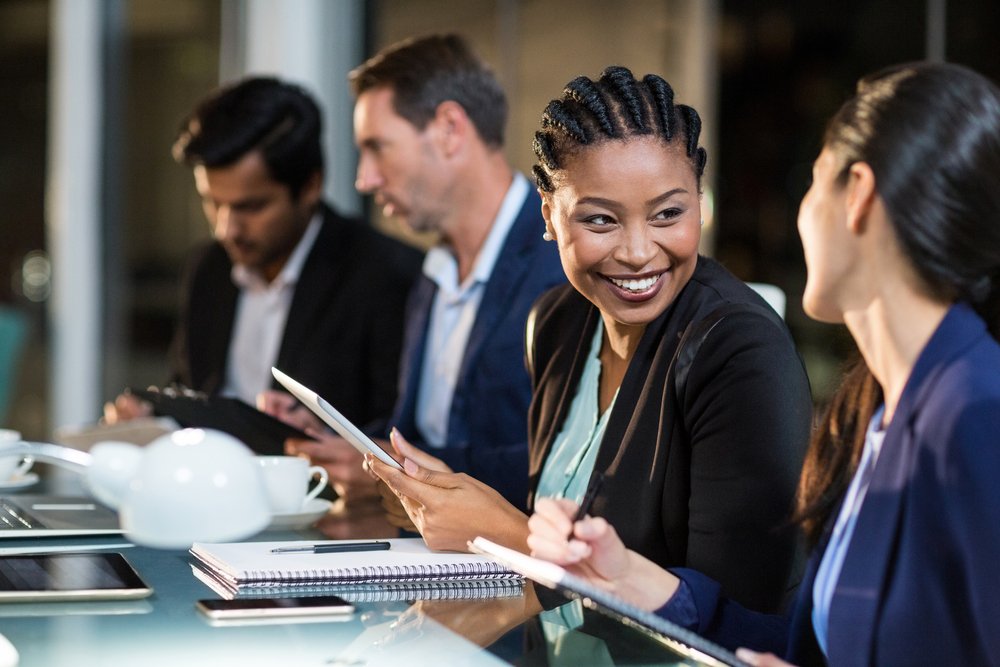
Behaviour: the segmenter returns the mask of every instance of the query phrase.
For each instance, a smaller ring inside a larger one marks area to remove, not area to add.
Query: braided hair
[[[535,135],[532,148],[539,162],[532,168],[537,187],[544,192],[552,192],[556,189],[553,180],[563,167],[566,158],[582,147],[595,145],[608,140],[620,140],[635,136],[659,137],[669,144],[682,138],[686,156],[690,159],[699,183],[707,160],[707,153],[698,143],[701,127],[700,117],[694,109],[685,105],[675,105],[672,87],[659,76],[648,74],[639,82],[628,68],[613,65],[604,70],[596,82],[583,75],[570,81],[564,89],[562,97],[551,101],[542,113],[541,128]]]

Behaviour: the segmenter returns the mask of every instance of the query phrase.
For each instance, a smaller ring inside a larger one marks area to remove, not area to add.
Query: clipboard
[[[732,652],[685,628],[655,614],[641,609],[567,571],[557,564],[535,558],[502,546],[482,537],[477,537],[467,544],[472,552],[489,556],[511,569],[540,584],[558,591],[571,599],[579,599],[584,606],[612,617],[629,626],[647,632],[652,631],[673,650],[697,660],[699,664],[723,667],[750,667]]]
[[[239,439],[258,455],[284,455],[284,443],[287,438],[313,439],[306,433],[261,411],[237,398],[205,395],[201,393],[181,390],[152,388],[145,390],[132,389],[131,393],[151,404],[156,415],[172,417],[183,428],[210,428],[225,432]]]
[[[313,391],[276,368],[272,367],[272,373],[276,380],[315,414],[358,450],[362,453],[371,453],[384,463],[401,470],[403,466],[378,445],[328,402]]]

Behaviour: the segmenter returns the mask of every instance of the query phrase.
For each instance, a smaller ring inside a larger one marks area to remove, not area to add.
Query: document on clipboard
[[[749,667],[744,662],[738,659],[734,653],[681,626],[650,612],[643,610],[567,571],[557,564],[535,558],[497,544],[483,537],[478,537],[467,544],[472,552],[492,557],[500,564],[540,584],[558,591],[570,598],[580,600],[584,606],[613,617],[625,624],[656,633],[674,650],[697,660],[699,664],[738,667]]]
[[[311,390],[278,369],[272,367],[272,373],[276,380],[315,414],[358,450],[362,453],[371,453],[383,462],[398,469],[403,467],[368,436],[359,429],[327,401]]]

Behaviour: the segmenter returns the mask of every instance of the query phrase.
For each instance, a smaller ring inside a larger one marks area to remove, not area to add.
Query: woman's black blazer
[[[726,595],[755,610],[777,611],[795,581],[799,555],[798,532],[789,523],[811,421],[811,400],[808,379],[786,326],[756,293],[711,259],[700,257],[693,276],[668,309],[647,327],[622,383],[596,459],[595,470],[609,474],[591,513],[606,518],[617,530],[627,546],[665,567],[690,567],[706,573],[720,583]],[[600,311],[569,285],[552,289],[537,300],[527,328],[527,355],[534,391],[529,417],[531,505],[543,465],[572,402]],[[681,396],[678,392],[676,352],[684,331],[701,323],[700,346],[685,343],[685,356],[695,355],[684,367]]]

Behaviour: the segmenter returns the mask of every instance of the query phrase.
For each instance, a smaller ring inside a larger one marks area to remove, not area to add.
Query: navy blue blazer
[[[399,395],[391,422],[407,439],[440,458],[457,471],[464,472],[491,486],[518,508],[526,507],[528,482],[527,415],[531,397],[530,381],[525,366],[525,324],[532,304],[541,293],[565,280],[555,243],[543,241],[544,226],[539,195],[531,189],[522,206],[502,248],[486,288],[464,352],[449,416],[447,442],[444,448],[427,447],[416,426],[416,407],[431,307],[438,287],[424,275],[418,280],[408,302],[400,374]]]
[[[839,666],[937,664],[1000,665],[1000,471],[1000,347],[973,309],[961,304],[953,306],[918,358],[893,416],[832,598],[828,630],[828,664]],[[693,590],[700,617],[699,631],[728,646],[751,645],[780,652],[787,637],[786,656],[798,664],[822,664],[812,649],[812,588],[822,549],[812,558],[788,626],[720,598],[710,579],[692,571],[677,571]]]

